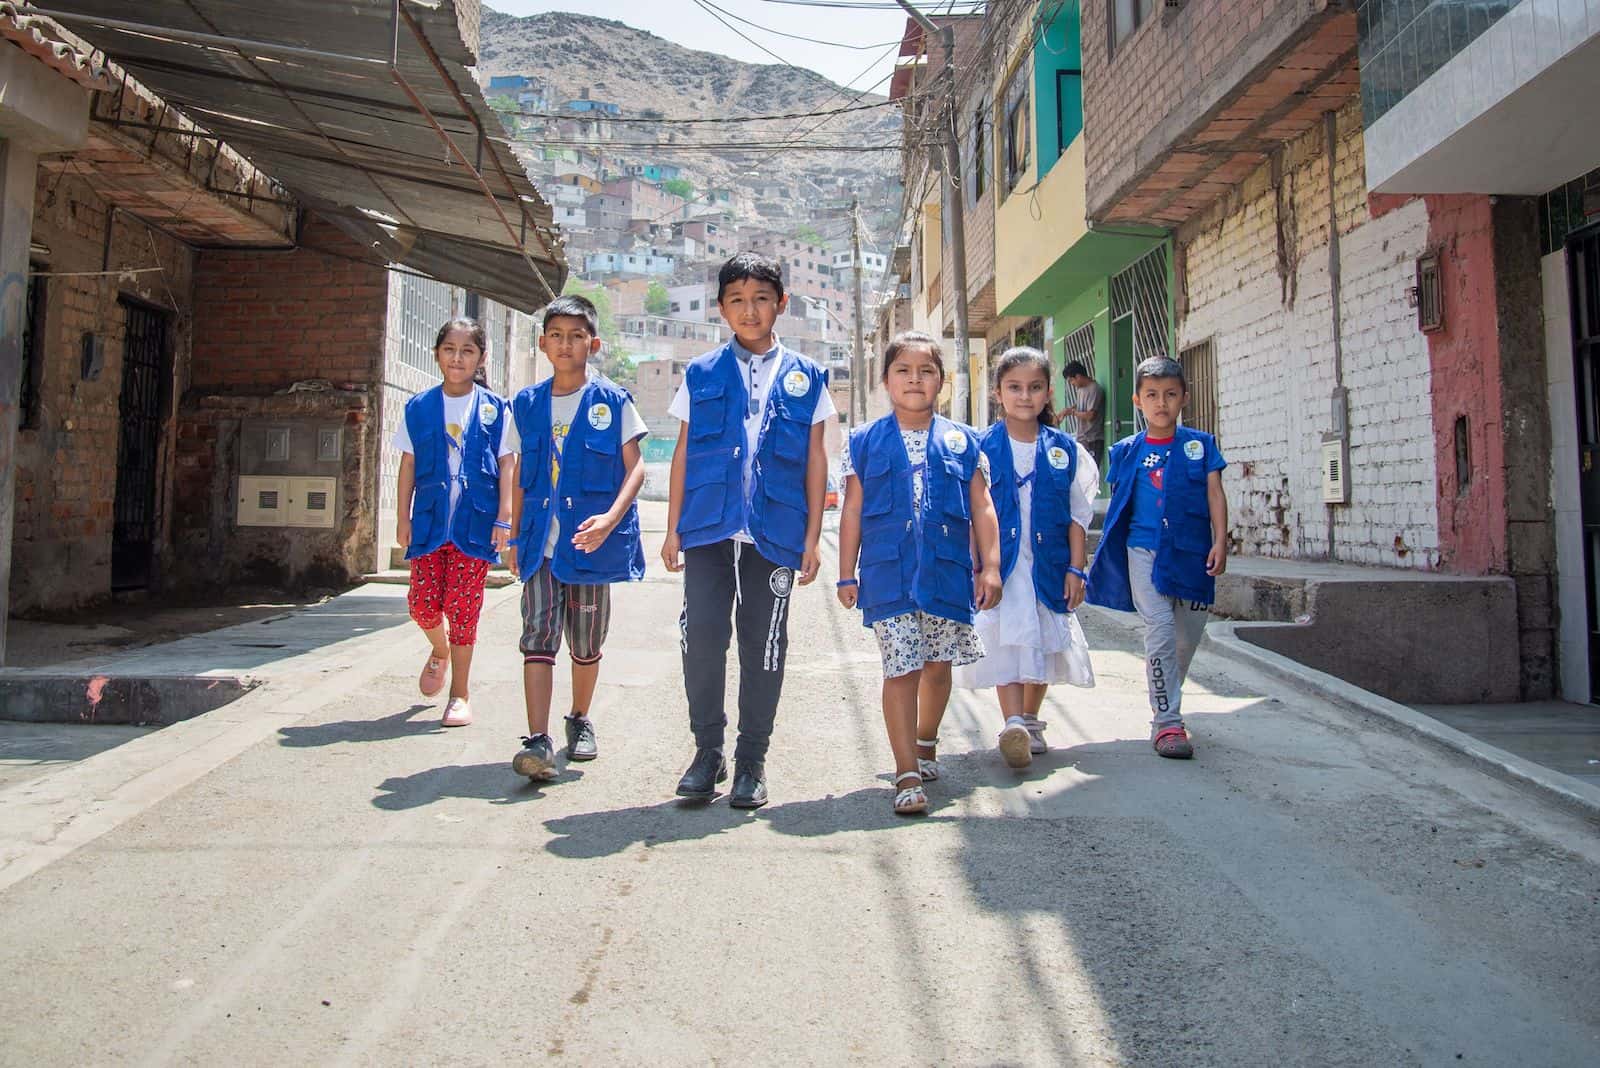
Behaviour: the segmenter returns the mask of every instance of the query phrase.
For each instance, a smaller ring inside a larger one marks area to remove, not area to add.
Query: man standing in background
[[[1075,391],[1075,401],[1061,413],[1060,423],[1062,428],[1073,432],[1076,439],[1093,457],[1097,466],[1103,465],[1104,439],[1104,391],[1088,374],[1084,363],[1075,360],[1067,364],[1062,375]],[[1075,421],[1075,428],[1067,423],[1068,418]]]

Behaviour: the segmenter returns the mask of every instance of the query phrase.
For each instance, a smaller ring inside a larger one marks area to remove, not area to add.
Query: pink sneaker
[[[457,727],[469,725],[473,720],[468,701],[463,698],[451,698],[448,702],[440,724],[445,727]]]
[[[430,698],[437,695],[443,688],[445,684],[448,664],[448,660],[430,655],[426,661],[419,678],[419,689],[422,695]]]

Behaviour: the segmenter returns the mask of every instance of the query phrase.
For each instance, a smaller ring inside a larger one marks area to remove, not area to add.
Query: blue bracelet
[[[1089,576],[1085,570],[1071,566],[1070,565],[1067,569],[1068,574],[1077,576],[1087,585]]]
[[[496,520],[492,526],[496,529],[509,531],[512,529],[512,525],[508,522]]]
[[[858,580],[854,578],[839,580],[836,584],[837,588],[857,587],[859,584]]]

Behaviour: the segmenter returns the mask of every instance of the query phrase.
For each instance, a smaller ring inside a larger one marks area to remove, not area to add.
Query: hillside
[[[843,90],[813,71],[786,66],[745,64],[717,54],[690,49],[616,21],[569,13],[544,13],[518,18],[483,8],[479,68],[488,75],[523,74],[543,80],[553,102],[578,98],[586,88],[594,99],[620,104],[625,117],[693,118],[805,112],[881,102],[887,98],[873,94],[854,101],[859,90]],[[698,151],[687,147],[700,142],[769,144],[792,138],[820,120],[787,120],[753,123],[696,125],[617,124],[615,137],[664,147],[613,145],[607,151],[633,160],[671,163],[697,173],[696,186],[727,184],[755,166],[762,180],[785,182],[807,179],[826,189],[841,181],[860,189],[877,188],[897,174],[899,157],[895,152],[843,153],[749,151],[723,147]],[[885,107],[833,116],[806,138],[831,144],[870,145],[897,144],[901,132],[898,109]],[[869,204],[868,209],[877,216],[885,205]]]

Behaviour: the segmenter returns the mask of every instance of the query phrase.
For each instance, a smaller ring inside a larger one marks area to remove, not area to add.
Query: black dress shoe
[[[727,780],[727,766],[720,749],[700,748],[696,752],[690,767],[681,778],[675,793],[681,797],[703,800],[709,800],[715,796],[717,784]]]
[[[742,809],[754,809],[765,805],[769,799],[763,762],[737,762],[734,781],[728,800],[730,807]]]

